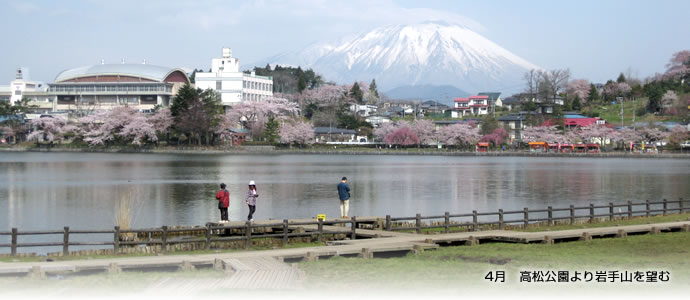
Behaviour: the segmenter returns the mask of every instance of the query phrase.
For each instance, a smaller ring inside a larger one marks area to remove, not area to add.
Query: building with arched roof
[[[63,71],[56,76],[54,83],[49,84],[48,94],[55,97],[54,111],[90,110],[109,109],[119,106],[126,105],[142,110],[152,110],[156,105],[169,106],[172,98],[180,87],[190,81],[185,71],[179,68],[173,68],[144,64],[101,64],[74,68]]]

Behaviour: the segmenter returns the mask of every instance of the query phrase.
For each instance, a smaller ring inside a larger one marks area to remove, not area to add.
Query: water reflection
[[[257,205],[256,219],[311,217],[321,212],[334,217],[338,212],[336,186],[342,176],[348,176],[352,188],[351,215],[377,215],[412,216],[416,213],[440,215],[445,211],[457,213],[503,209],[518,210],[524,207],[537,208],[548,206],[587,205],[591,203],[620,203],[665,197],[673,199],[690,196],[690,160],[490,157],[377,156],[263,155],[164,155],[142,154],[52,153],[1,153],[0,159],[0,228],[18,227],[22,229],[56,229],[68,226],[78,229],[95,228],[109,228],[115,224],[115,213],[124,194],[132,196],[129,218],[133,227],[141,227],[180,224],[196,225],[220,218],[214,197],[220,182],[225,182],[231,194],[230,219],[243,220],[247,212],[244,200],[248,181],[256,180],[260,196]]]

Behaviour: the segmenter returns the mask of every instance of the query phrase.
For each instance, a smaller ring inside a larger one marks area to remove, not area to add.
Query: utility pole
[[[621,110],[620,114],[621,118],[621,127],[625,126],[624,125],[624,114],[623,97],[616,97],[616,100],[621,102]]]

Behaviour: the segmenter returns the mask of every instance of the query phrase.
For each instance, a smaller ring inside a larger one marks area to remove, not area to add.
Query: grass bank
[[[632,236],[621,239],[597,239],[590,241],[559,243],[553,245],[492,243],[473,246],[446,247],[416,255],[410,254],[400,258],[378,259],[345,258],[339,257],[320,261],[299,263],[299,267],[307,273],[307,285],[316,287],[336,289],[353,286],[374,288],[378,287],[401,288],[422,288],[427,289],[431,287],[455,288],[469,284],[488,284],[485,275],[490,271],[504,270],[506,275],[506,282],[518,283],[521,271],[556,271],[566,270],[571,273],[575,271],[671,271],[672,283],[687,287],[690,282],[690,260],[688,254],[690,247],[690,233],[677,232],[654,235]]]

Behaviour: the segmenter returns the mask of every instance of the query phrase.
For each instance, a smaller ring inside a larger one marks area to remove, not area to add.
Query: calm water
[[[417,212],[426,215],[503,209],[542,208],[548,206],[563,207],[593,203],[640,201],[651,199],[690,197],[690,160],[644,159],[485,157],[281,155],[272,156],[250,155],[180,155],[69,153],[0,153],[0,232],[15,226],[21,229],[58,229],[68,225],[74,229],[110,229],[115,223],[115,208],[127,198],[132,211],[129,216],[133,227],[172,225],[199,225],[219,218],[215,196],[220,181],[228,184],[231,195],[230,219],[245,219],[247,211],[244,201],[248,181],[255,180],[259,191],[256,219],[312,217],[319,213],[326,213],[329,217],[339,215],[336,186],[342,176],[349,177],[352,190],[350,214],[360,216],[375,215],[412,216]]]

